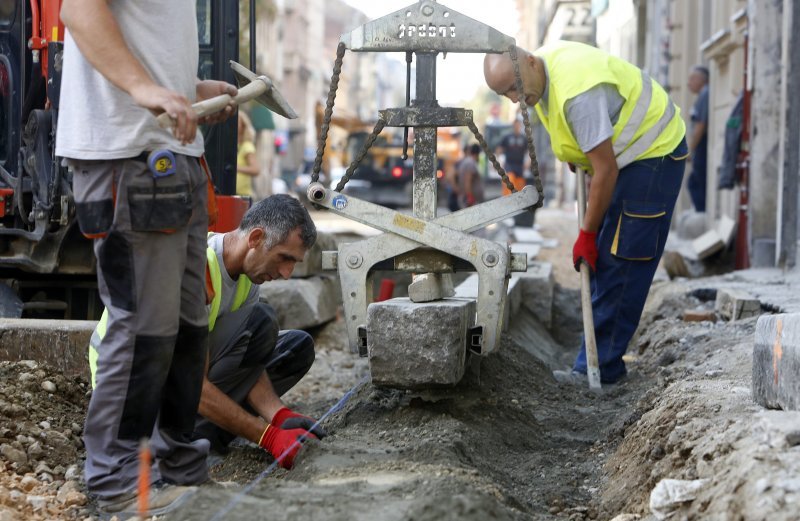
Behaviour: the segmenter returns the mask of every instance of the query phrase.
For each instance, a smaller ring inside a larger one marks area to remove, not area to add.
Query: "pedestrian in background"
[[[461,196],[461,202],[463,207],[468,207],[476,205],[484,201],[484,190],[483,181],[479,173],[478,162],[482,148],[476,142],[466,148],[468,152],[465,158],[459,163],[458,172],[459,187]]]
[[[559,41],[542,47],[534,55],[517,47],[523,92],[518,92],[512,60],[508,54],[486,54],[483,73],[490,88],[516,102],[522,97],[529,106],[534,106],[543,125],[550,135],[553,152],[558,159],[590,172],[592,179],[586,212],[573,251],[573,263],[577,271],[581,262],[586,262],[592,270],[592,294],[593,314],[602,383],[615,383],[625,376],[626,368],[622,358],[637,327],[651,283],[664,248],[676,199],[680,190],[687,151],[684,124],[679,111],[662,87],[637,67],[591,46],[574,42]],[[571,371],[554,371],[554,377],[560,381],[585,384],[587,371],[585,341]]]
[[[525,168],[528,157],[528,145],[526,136],[522,133],[522,121],[521,116],[514,119],[512,128],[512,132],[507,134],[503,137],[498,145],[498,152],[503,154],[505,159],[503,167],[508,175],[510,180],[517,191],[522,190],[526,184],[524,177],[526,168]],[[512,192],[503,182],[502,187],[502,195],[508,195]]]
[[[86,485],[104,515],[136,515],[140,439],[150,437],[155,461],[146,516],[163,514],[184,503],[196,489],[190,486],[209,480],[206,459],[209,441],[191,439],[199,401],[207,352],[208,320],[205,304],[205,281],[208,181],[198,159],[204,152],[203,136],[197,130],[198,123],[215,123],[235,114],[233,104],[215,116],[199,121],[190,103],[223,94],[236,95],[236,88],[224,82],[198,80],[199,51],[195,1],[137,2],[114,0],[64,0],[60,14],[66,28],[56,155],[66,158],[72,172],[76,214],[81,233],[94,240],[99,294],[108,312],[108,329],[97,350],[96,387],[91,396],[84,428]],[[176,123],[172,131],[160,128],[155,116],[165,111]]]
[[[251,197],[253,196],[253,179],[259,175],[260,171],[256,157],[255,136],[255,132],[250,119],[244,111],[238,110],[238,133],[237,162],[236,195]]]
[[[687,183],[688,190],[693,204],[697,212],[705,212],[706,204],[707,180],[707,133],[709,109],[709,70],[705,67],[698,65],[692,68],[688,81],[688,89],[697,96],[690,114],[691,124],[689,138],[689,150],[692,168]]]

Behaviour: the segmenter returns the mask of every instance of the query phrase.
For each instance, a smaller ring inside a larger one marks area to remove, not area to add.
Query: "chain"
[[[472,119],[470,118],[468,122],[468,127],[476,138],[487,157],[497,172],[501,177],[503,182],[512,193],[517,191],[516,189],[494,154],[489,148],[488,143],[487,143]]]
[[[345,174],[336,186],[335,191],[341,192],[345,186],[347,182],[351,179],[354,174],[356,169],[364,158],[382,130],[385,126],[385,122],[381,119],[379,119],[370,135],[367,138],[357,156],[348,168]]]
[[[344,54],[346,48],[344,43],[340,42],[337,48],[337,52],[330,84],[323,121],[318,142],[315,160],[312,173],[312,182],[318,182],[324,154],[334,104],[337,92]]]
[[[533,141],[530,121],[524,93],[516,47],[514,44],[509,47],[509,53],[514,68],[515,78],[515,85],[528,143],[528,150],[531,163],[531,169],[534,179],[534,184],[539,196],[536,207],[542,207],[544,199],[543,188],[540,176],[539,168]]]

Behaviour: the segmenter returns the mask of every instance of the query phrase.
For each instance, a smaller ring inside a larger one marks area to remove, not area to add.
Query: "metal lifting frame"
[[[326,114],[326,124],[330,118],[344,48],[357,52],[403,52],[416,54],[416,97],[409,107],[380,110],[375,136],[384,126],[414,128],[413,217],[332,190],[315,181],[308,188],[309,200],[338,214],[386,232],[373,238],[340,245],[337,252],[323,252],[323,268],[339,270],[350,347],[366,357],[366,315],[373,293],[371,270],[376,268],[419,273],[449,273],[466,268],[478,272],[479,280],[475,328],[471,330],[471,351],[484,356],[497,347],[502,326],[508,279],[512,271],[527,271],[526,254],[511,254],[509,247],[469,234],[474,231],[542,205],[541,186],[537,173],[537,189],[529,185],[518,192],[437,218],[437,127],[468,126],[479,139],[506,183],[507,178],[478,133],[470,109],[440,107],[436,99],[436,59],[439,52],[502,53],[514,48],[514,39],[432,0],[421,0],[415,4],[368,23],[341,37]],[[315,168],[316,175],[324,150],[327,127],[324,123]],[[535,163],[526,111],[524,115],[531,157]],[[363,155],[363,151],[347,171],[351,174]],[[336,189],[341,190],[348,177]]]

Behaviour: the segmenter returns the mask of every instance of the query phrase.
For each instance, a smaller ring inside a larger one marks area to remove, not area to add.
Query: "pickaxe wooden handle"
[[[587,365],[587,372],[589,387],[596,390],[601,389],[601,384],[599,364],[595,334],[591,296],[590,275],[590,268],[587,263],[582,261],[580,265],[581,285],[581,298]],[[582,226],[586,208],[586,191],[584,169],[577,169],[577,178],[578,212],[579,228]]]
[[[265,93],[272,88],[272,83],[267,77],[261,76],[242,87],[238,89],[237,95],[233,97],[227,94],[222,95],[195,103],[191,106],[199,118],[207,116],[218,112],[222,110],[232,102],[236,106],[257,98]],[[166,113],[162,113],[157,118],[159,125],[163,128],[167,129],[171,128],[175,125],[175,121]]]

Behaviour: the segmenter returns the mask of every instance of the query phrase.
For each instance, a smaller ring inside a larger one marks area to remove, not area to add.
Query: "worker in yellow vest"
[[[684,124],[678,109],[661,86],[634,65],[591,46],[574,42],[559,41],[542,47],[533,54],[517,47],[523,93],[518,92],[510,54],[487,54],[484,61],[484,78],[491,89],[515,102],[522,96],[527,104],[534,107],[550,138],[554,154],[560,160],[587,170],[591,176],[587,210],[573,249],[573,263],[577,270],[580,262],[586,262],[592,270],[592,292],[593,314],[602,382],[615,383],[627,374],[622,358],[639,322],[647,294],[664,248],[674,207],[681,185],[687,153]],[[554,371],[557,380],[575,383],[586,382],[585,342],[571,371]]]
[[[193,439],[208,439],[213,450],[224,453],[228,444],[237,436],[250,440],[269,452],[286,468],[290,468],[301,445],[294,442],[302,437],[324,438],[325,430],[309,417],[293,412],[279,398],[297,383],[309,370],[315,358],[313,338],[304,331],[290,330],[279,331],[277,316],[272,307],[259,301],[259,285],[274,279],[287,279],[316,239],[316,228],[307,211],[299,201],[287,195],[274,195],[254,205],[245,215],[238,229],[224,234],[208,234],[206,277],[206,302],[209,312],[209,335],[207,365]],[[93,386],[99,349],[107,328],[107,312],[104,313],[90,341],[90,362]],[[153,442],[158,451],[160,433],[156,432]]]

